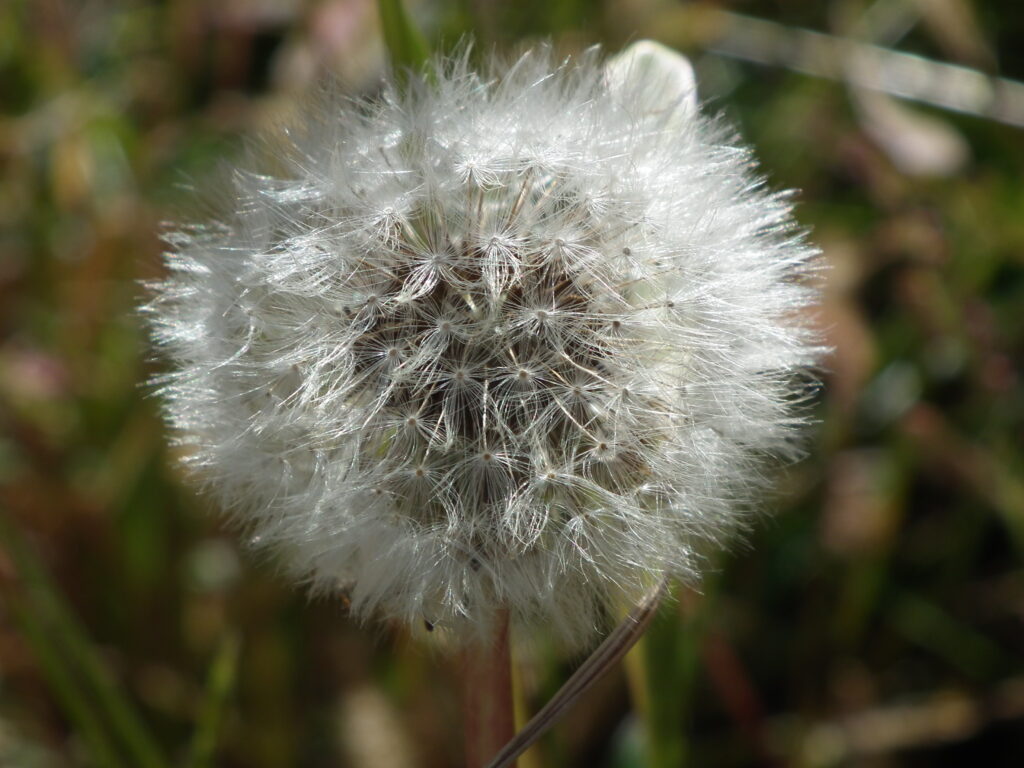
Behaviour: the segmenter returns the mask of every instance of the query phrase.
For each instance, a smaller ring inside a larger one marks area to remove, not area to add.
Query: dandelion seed
[[[590,641],[610,603],[636,599],[663,576],[697,580],[702,547],[738,528],[763,482],[765,456],[795,456],[800,417],[793,409],[819,350],[802,314],[817,298],[809,278],[817,256],[793,222],[788,195],[769,193],[753,173],[751,155],[720,120],[699,112],[686,59],[639,46],[606,64],[595,51],[557,64],[546,49],[526,54],[511,67],[494,62],[479,76],[461,59],[439,63],[436,78],[359,103],[324,98],[288,136],[293,145],[277,159],[279,177],[236,173],[231,214],[222,223],[170,233],[169,278],[154,286],[149,309],[154,339],[175,365],[160,387],[169,417],[198,475],[260,546],[276,549],[293,572],[322,592],[349,585],[352,610],[459,637],[484,636],[500,612],[518,628],[551,627],[571,646]]]

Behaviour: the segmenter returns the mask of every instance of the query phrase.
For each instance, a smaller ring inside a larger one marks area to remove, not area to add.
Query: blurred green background
[[[799,211],[830,266],[822,323],[833,347],[808,460],[786,472],[767,516],[745,543],[719,559],[700,593],[686,591],[662,614],[627,673],[616,669],[521,764],[522,768],[677,766],[1024,766],[1024,321],[1024,87],[987,78],[1024,79],[1024,5],[1013,0],[746,0],[694,3],[659,0],[424,0],[409,7],[431,43],[445,47],[472,33],[482,50],[514,48],[548,36],[567,54],[597,41],[613,51],[638,38],[655,38],[692,56],[709,109],[725,113],[755,147],[773,187],[801,189]],[[454,664],[387,627],[357,628],[339,600],[312,602],[244,548],[182,481],[145,380],[155,372],[135,310],[142,280],[160,274],[158,224],[192,198],[221,158],[237,157],[244,133],[273,122],[325,72],[341,75],[353,90],[373,90],[385,57],[371,0],[81,0],[3,0],[0,17],[0,766],[159,765],[447,767],[461,762]],[[527,708],[538,709],[573,666],[543,653],[517,671]],[[895,99],[860,83],[905,93],[906,70],[888,68],[882,47],[924,56],[910,83],[925,100],[951,100],[966,113]]]

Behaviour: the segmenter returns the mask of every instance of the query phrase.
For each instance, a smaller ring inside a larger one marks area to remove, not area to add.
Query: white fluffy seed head
[[[316,590],[346,590],[355,610],[468,637],[486,631],[497,609],[507,608],[518,628],[549,627],[570,646],[589,641],[610,603],[632,600],[659,577],[697,578],[702,544],[735,529],[762,481],[763,457],[791,455],[800,418],[793,410],[819,351],[803,318],[816,293],[808,281],[816,256],[794,225],[787,196],[765,192],[747,151],[720,122],[699,113],[686,59],[644,42],[605,64],[594,51],[558,64],[542,49],[478,75],[461,59],[439,65],[436,80],[361,102],[324,97],[288,135],[289,146],[267,175],[237,172],[230,218],[170,234],[169,278],[154,286],[149,310],[154,337],[175,365],[160,385],[171,424],[190,451],[188,460],[226,509]]]

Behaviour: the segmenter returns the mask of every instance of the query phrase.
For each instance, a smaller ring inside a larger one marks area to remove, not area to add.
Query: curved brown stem
[[[650,623],[667,589],[668,583],[667,578],[649,592],[644,599],[588,657],[541,710],[525,725],[521,731],[493,752],[493,758],[485,768],[509,768],[514,765],[515,759],[540,738],[568,709],[582,695],[633,647]]]

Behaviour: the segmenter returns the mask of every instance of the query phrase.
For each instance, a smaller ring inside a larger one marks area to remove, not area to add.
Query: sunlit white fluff
[[[361,102],[326,96],[287,132],[287,150],[264,162],[264,173],[235,173],[230,215],[220,222],[171,233],[170,277],[155,286],[149,307],[155,339],[175,364],[161,386],[167,411],[196,471],[232,515],[318,591],[346,591],[355,610],[466,636],[486,629],[497,609],[507,608],[520,630],[543,624],[571,644],[588,641],[610,603],[629,601],[664,574],[691,580],[698,575],[702,545],[733,531],[762,481],[764,457],[791,454],[803,373],[818,354],[802,312],[816,297],[806,282],[816,256],[794,225],[787,197],[764,190],[749,152],[720,121],[699,113],[686,59],[643,42],[606,65],[595,51],[560,63],[543,49],[477,75],[463,60],[440,63],[435,81]]]

